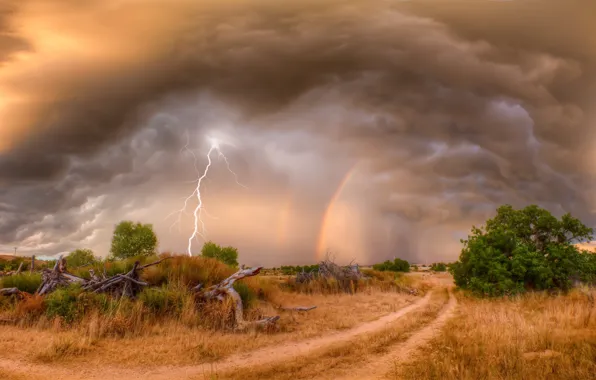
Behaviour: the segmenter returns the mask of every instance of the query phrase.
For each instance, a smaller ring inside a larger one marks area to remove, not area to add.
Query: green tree
[[[97,262],[98,260],[94,255],[93,251],[89,249],[78,249],[71,252],[66,257],[67,266],[70,268],[74,268],[92,264]]]
[[[214,258],[230,266],[234,267],[238,267],[238,250],[232,246],[223,247],[211,241],[207,241],[203,246],[201,252],[201,256],[207,257]]]
[[[567,214],[558,219],[546,210],[534,205],[518,210],[509,205],[498,207],[496,216],[486,222],[486,226],[482,228],[472,227],[472,233],[467,240],[461,240],[464,245],[458,261],[449,266],[457,287],[471,290],[477,294],[491,296],[520,293],[530,289],[543,290],[555,289],[566,290],[570,288],[574,277],[582,277],[587,269],[585,257],[574,244],[578,242],[592,239],[593,229],[586,226],[577,219]]]
[[[437,263],[434,263],[432,264],[430,269],[433,271],[439,272],[443,272],[447,271],[447,266],[445,263],[441,262]]]
[[[110,251],[115,258],[121,259],[139,255],[148,256],[156,253],[157,239],[151,224],[142,224],[139,222],[135,223],[131,221],[122,221],[115,227]]]
[[[373,265],[373,270],[384,271],[407,272],[411,271],[410,270],[410,265],[408,261],[400,259],[401,258],[397,258],[393,261],[387,260],[385,262]]]

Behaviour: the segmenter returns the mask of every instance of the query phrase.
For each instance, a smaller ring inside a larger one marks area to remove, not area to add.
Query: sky
[[[372,263],[399,257],[415,262],[454,261],[469,230],[493,215],[497,206],[538,204],[559,216],[568,211],[590,226],[596,226],[596,108],[596,2],[589,0],[519,0],[513,1],[463,0],[360,1],[350,0],[190,0],[5,0],[0,3],[0,252],[51,256],[87,247],[100,256],[108,255],[113,228],[121,219],[153,224],[162,251],[186,253],[196,199],[190,199],[186,213],[178,213],[206,164],[210,141],[217,140],[226,160],[214,152],[208,176],[201,186],[206,239],[239,248],[241,264],[270,266],[314,263],[330,251],[338,262]],[[203,240],[192,241],[191,253],[198,254]]]

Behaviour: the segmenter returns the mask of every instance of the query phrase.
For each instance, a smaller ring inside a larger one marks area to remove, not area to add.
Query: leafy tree
[[[411,271],[410,270],[410,265],[408,261],[400,259],[401,258],[397,258],[392,261],[388,260],[382,263],[373,265],[373,270],[384,271],[407,272]]]
[[[147,256],[154,254],[156,250],[157,242],[157,238],[154,232],[152,224],[142,224],[139,222],[135,223],[131,221],[122,221],[115,227],[110,251],[115,258],[122,259],[140,255]]]
[[[458,261],[450,266],[456,285],[482,295],[494,296],[520,293],[529,289],[544,290],[556,289],[565,290],[570,289],[573,277],[581,277],[585,275],[588,259],[574,246],[576,242],[592,239],[593,229],[584,225],[577,219],[567,214],[558,219],[546,210],[534,205],[518,210],[508,204],[497,208],[497,215],[486,222],[486,226],[482,228],[472,227],[472,233],[467,240],[461,240],[464,245]]]
[[[447,271],[447,266],[445,263],[441,262],[437,263],[434,263],[432,264],[430,269],[433,271],[439,272],[443,272]]]
[[[229,246],[223,247],[211,241],[208,241],[203,245],[201,253],[202,256],[207,257],[214,258],[230,266],[234,267],[238,267],[238,252],[236,248]]]
[[[66,258],[67,266],[70,268],[74,268],[82,266],[90,265],[96,263],[98,260],[94,255],[93,251],[89,249],[77,249],[77,250],[70,252]]]

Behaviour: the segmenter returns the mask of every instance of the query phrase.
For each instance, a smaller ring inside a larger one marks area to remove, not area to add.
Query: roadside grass
[[[596,378],[596,309],[593,301],[596,291],[582,292],[574,289],[569,295],[549,296],[537,292],[510,299],[490,300],[479,300],[459,294],[459,314],[447,324],[440,336],[421,352],[417,359],[403,365],[395,378],[409,380],[471,380],[475,379],[500,380],[544,379],[549,380],[583,380]]]

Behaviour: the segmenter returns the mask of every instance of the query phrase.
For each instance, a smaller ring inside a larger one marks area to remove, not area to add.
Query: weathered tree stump
[[[243,278],[257,275],[263,267],[241,269],[223,281],[206,289],[198,295],[205,300],[214,300],[223,301],[227,295],[234,301],[234,316],[235,324],[234,328],[237,330],[243,330],[249,327],[254,326],[270,327],[275,324],[280,317],[278,316],[268,317],[255,321],[246,321],[243,314],[244,310],[242,300],[237,291],[233,288],[233,284],[238,280]],[[198,293],[202,287],[201,283],[193,289]]]
[[[36,293],[40,295],[44,295],[49,293],[60,287],[69,285],[75,283],[83,284],[87,281],[84,279],[66,272],[66,261],[61,255],[52,270],[46,269],[42,272],[42,281]]]

